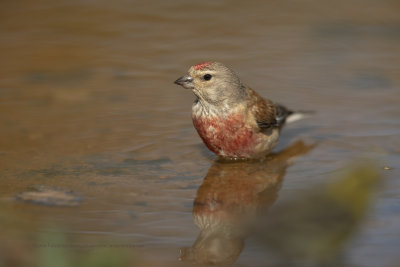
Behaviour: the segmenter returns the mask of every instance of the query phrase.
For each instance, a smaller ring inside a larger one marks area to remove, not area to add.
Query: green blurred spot
[[[38,254],[39,258],[38,263],[39,261],[39,266],[46,267],[66,267],[71,266],[70,260],[71,256],[68,250],[63,247],[68,243],[64,235],[60,233],[45,233],[40,236],[38,245],[39,247]]]
[[[105,248],[103,249],[96,249],[90,253],[85,257],[80,262],[75,264],[75,266],[90,267],[107,267],[114,266],[116,267],[129,266],[129,261],[128,254],[123,252],[119,249],[109,249]]]
[[[377,169],[369,166],[364,165],[356,168],[351,171],[343,178],[337,182],[331,185],[327,189],[328,197],[330,197],[343,207],[343,209],[347,209],[350,214],[356,219],[360,219],[365,214],[372,192],[374,192],[380,179]]]
[[[120,246],[112,247],[112,244],[120,244],[115,241],[103,241],[102,243],[92,244],[96,247],[84,246],[85,244],[74,243],[67,239],[66,235],[59,230],[56,232],[42,234],[39,238],[37,254],[38,254],[38,266],[43,267],[66,267],[71,266],[94,267],[119,267],[132,266],[132,259],[133,259],[131,250]]]
[[[333,264],[339,257],[346,243],[359,227],[369,207],[372,194],[377,190],[380,176],[376,169],[367,163],[353,168],[342,178],[331,184],[324,187],[314,186],[302,194],[297,195],[271,210],[256,226],[260,241],[283,260],[287,261],[289,265],[303,261],[309,264],[326,265]]]

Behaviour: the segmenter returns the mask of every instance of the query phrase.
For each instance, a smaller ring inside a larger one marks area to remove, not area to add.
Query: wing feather
[[[248,94],[248,107],[253,115],[260,130],[260,131],[264,131],[268,130],[272,128],[281,128],[284,124],[286,119],[289,115],[293,113],[292,111],[281,105],[275,103],[269,100],[262,97],[252,89],[246,86],[246,90]]]

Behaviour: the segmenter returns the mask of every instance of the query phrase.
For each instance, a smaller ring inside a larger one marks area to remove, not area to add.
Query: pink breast
[[[257,137],[253,130],[246,126],[243,116],[240,114],[233,114],[223,118],[208,118],[194,117],[193,120],[194,126],[207,147],[217,155],[231,157],[249,157],[254,152],[254,148],[257,142]]]

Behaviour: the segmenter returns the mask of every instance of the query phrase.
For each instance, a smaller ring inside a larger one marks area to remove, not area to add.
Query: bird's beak
[[[181,77],[177,79],[174,83],[180,85],[186,89],[190,89],[194,88],[193,82],[193,78],[189,75],[188,74],[186,75]]]

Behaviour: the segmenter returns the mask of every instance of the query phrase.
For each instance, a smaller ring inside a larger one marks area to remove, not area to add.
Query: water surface
[[[283,150],[298,141],[319,145],[285,169],[277,199],[274,205],[314,185],[331,183],[354,158],[371,158],[385,179],[382,189],[376,192],[371,211],[345,247],[342,266],[392,266],[399,262],[400,234],[400,184],[399,180],[400,156],[400,16],[400,5],[395,1],[251,1],[178,1],[3,1],[0,10],[0,47],[2,63],[0,67],[0,224],[2,239],[0,259],[7,263],[17,254],[15,262],[22,265],[42,250],[26,244],[62,243],[78,247],[112,244],[129,247],[111,250],[127,252],[136,264],[147,266],[177,266],[180,248],[192,247],[200,232],[192,217],[196,193],[216,159],[204,146],[192,126],[190,112],[193,94],[171,83],[192,65],[207,60],[221,61],[235,70],[244,82],[264,96],[297,110],[314,110],[316,115],[285,128],[277,151]],[[16,201],[15,196],[35,186],[49,186],[73,191],[82,198],[78,207],[45,206]],[[272,260],[261,245],[248,237],[234,266],[262,266],[281,263]],[[51,240],[53,234],[63,238]],[[55,248],[44,248],[54,252]]]

